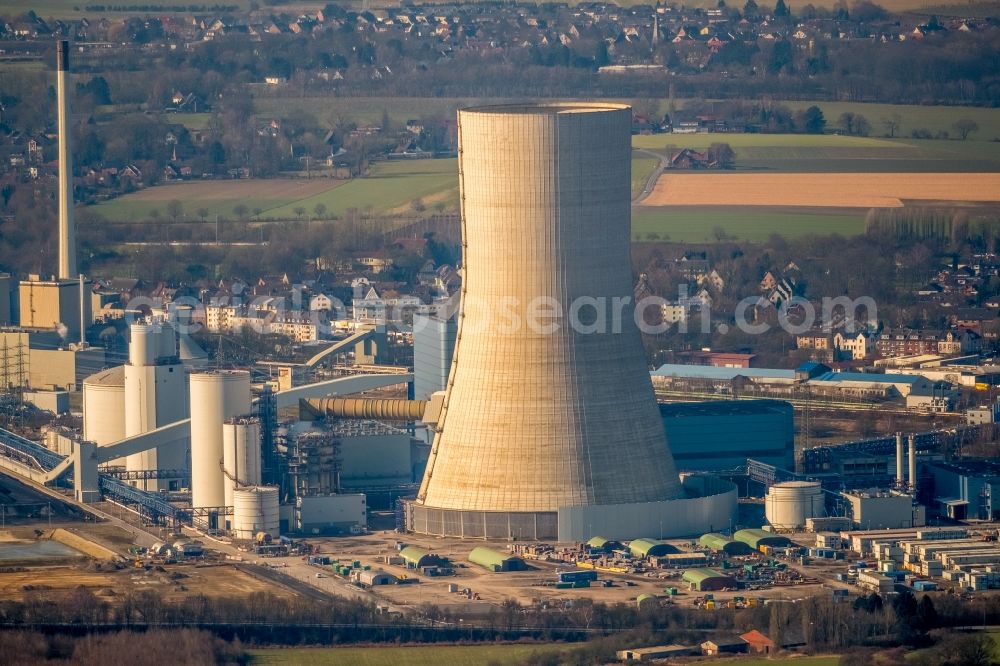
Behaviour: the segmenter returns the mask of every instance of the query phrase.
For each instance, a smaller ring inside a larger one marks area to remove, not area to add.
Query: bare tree
[[[970,134],[979,130],[978,124],[973,120],[966,118],[962,118],[953,123],[952,127],[957,131],[960,136],[961,140],[966,140]]]
[[[899,130],[902,120],[901,116],[897,113],[893,113],[883,121],[889,138],[894,138]]]

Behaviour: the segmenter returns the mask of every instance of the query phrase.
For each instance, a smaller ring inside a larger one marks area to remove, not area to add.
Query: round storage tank
[[[252,540],[257,533],[263,532],[274,538],[279,537],[279,507],[278,488],[271,486],[248,487],[234,490],[234,505],[233,528],[234,538]]]
[[[765,515],[768,522],[777,529],[792,530],[803,529],[807,518],[821,517],[825,515],[825,502],[820,482],[807,481],[791,481],[773,485],[769,488],[765,501]]]
[[[250,375],[245,371],[212,371],[190,375],[192,507],[214,507],[225,506],[225,488],[222,464],[224,455],[223,436],[223,424],[227,419],[248,414],[251,410]]]
[[[94,442],[99,446],[105,446],[125,439],[125,383],[123,366],[118,366],[89,376],[83,382],[83,436],[85,440]],[[124,458],[111,462],[115,464],[124,464]]]
[[[158,354],[158,339],[156,327],[152,325],[139,323],[133,323],[130,328],[129,359],[129,364],[133,366],[150,366],[155,365],[155,361]]]
[[[225,506],[234,506],[233,499],[234,490],[239,486],[258,486],[261,481],[261,446],[259,421],[255,419],[238,418],[223,423],[224,467],[226,471],[225,486]]]
[[[172,358],[177,357],[177,349],[176,338],[174,329],[169,323],[163,322],[157,326],[157,358]]]

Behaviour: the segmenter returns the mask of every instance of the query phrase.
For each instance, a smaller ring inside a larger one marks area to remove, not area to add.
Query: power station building
[[[716,401],[660,404],[659,409],[669,445],[677,467],[682,470],[729,470],[746,465],[747,457],[784,469],[795,470],[793,404],[778,400],[746,400],[742,401]]]
[[[453,356],[457,334],[457,323],[455,318],[442,319],[436,316],[417,313],[413,319],[414,375],[414,399],[427,401],[432,393],[445,389]]]
[[[728,523],[736,507],[735,486],[705,476],[682,488],[663,429],[632,308],[610,308],[632,294],[630,263],[630,108],[613,104],[564,103],[473,108],[458,112],[464,267],[461,304],[454,357],[428,463],[417,499],[407,505],[406,526],[416,532],[460,537],[583,540],[598,533],[610,538],[635,537],[642,533],[691,534]]]

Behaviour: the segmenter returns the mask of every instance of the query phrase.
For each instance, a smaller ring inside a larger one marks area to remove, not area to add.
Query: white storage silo
[[[125,383],[123,365],[105,370],[88,377],[83,381],[83,436],[85,440],[93,442],[99,446],[105,446],[119,441],[125,438]],[[110,461],[115,465],[125,465],[125,458]]]
[[[808,518],[821,517],[825,515],[825,502],[820,482],[808,481],[790,481],[772,485],[768,490],[765,500],[765,515],[769,524],[778,529],[787,530],[803,529]]]
[[[235,418],[223,423],[223,433],[225,480],[225,506],[233,506],[233,492],[237,487],[256,486],[261,483],[261,447],[259,419]]]
[[[150,324],[140,323],[131,325],[131,333],[129,361],[124,367],[125,395],[125,435],[129,437],[146,433],[161,427],[187,418],[189,414],[183,366],[177,361],[173,330],[158,323]],[[129,471],[182,470],[187,469],[188,445],[187,439],[128,456],[127,467]],[[147,490],[170,490],[168,479],[150,479],[137,484]]]
[[[279,535],[279,503],[278,488],[271,486],[259,486],[257,487],[235,489],[234,494],[234,506],[233,529],[234,537],[238,539],[252,539],[259,532],[264,532],[276,539]]]
[[[193,374],[190,377],[192,507],[214,507],[225,506],[225,488],[222,464],[224,455],[223,436],[223,424],[229,418],[249,414],[251,409],[250,376],[247,371],[224,371],[220,370]]]

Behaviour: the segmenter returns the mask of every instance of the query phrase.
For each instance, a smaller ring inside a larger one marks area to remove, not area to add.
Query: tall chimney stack
[[[917,467],[916,454],[916,444],[914,435],[910,435],[909,438],[909,488],[911,491],[915,491],[917,487],[917,475],[916,471]]]
[[[59,264],[58,275],[59,279],[70,280],[77,277],[77,268],[75,238],[75,230],[73,218],[73,181],[71,157],[69,94],[67,87],[67,78],[69,74],[69,41],[60,39],[57,43],[57,74],[58,122],[59,146],[58,150],[59,172]]]
[[[898,488],[905,488],[904,465],[904,449],[903,436],[901,432],[896,432],[896,484]]]

